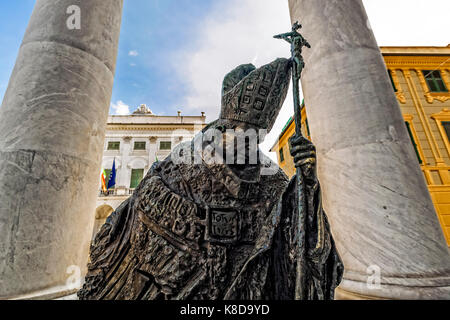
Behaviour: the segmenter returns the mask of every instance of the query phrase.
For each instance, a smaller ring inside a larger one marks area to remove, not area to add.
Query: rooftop
[[[109,115],[107,120],[108,125],[119,124],[136,124],[140,125],[157,124],[159,125],[164,124],[204,124],[206,119],[205,113],[201,111],[201,115],[196,116],[192,115],[183,116],[181,111],[178,111],[178,114],[173,116],[159,115],[155,115],[150,108],[148,108],[145,104],[141,104],[132,114],[128,115]]]

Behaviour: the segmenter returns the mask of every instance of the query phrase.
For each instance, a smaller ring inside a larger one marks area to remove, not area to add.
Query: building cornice
[[[385,56],[450,56],[450,45],[441,47],[435,46],[381,46],[380,49],[384,57]]]
[[[170,131],[183,129],[192,131],[198,128],[204,128],[207,124],[140,124],[118,123],[112,124],[108,123],[106,129],[108,131]]]
[[[397,56],[384,56],[385,62],[388,68],[400,68],[398,69],[407,68],[413,68],[411,69],[422,68],[445,69],[450,68],[450,56],[409,56],[399,55]]]

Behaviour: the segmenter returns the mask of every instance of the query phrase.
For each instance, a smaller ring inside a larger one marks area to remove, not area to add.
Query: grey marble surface
[[[419,165],[412,146],[380,52],[361,0],[341,0],[337,1],[321,0],[289,0],[292,22],[299,20],[303,25],[303,34],[313,47],[304,51],[306,65],[302,81],[312,139],[317,146],[319,178],[322,184],[324,208],[329,216],[332,231],[345,266],[344,280],[339,287],[353,293],[380,298],[426,298],[431,299],[450,298],[450,255]],[[380,275],[380,286],[373,278]]]
[[[70,0],[37,0],[36,4],[17,59],[0,111],[0,297],[9,298],[64,286],[72,274],[67,272],[70,266],[79,267],[82,273],[87,263],[89,241],[92,231],[94,206],[96,198],[103,142],[113,83],[123,0],[75,2],[81,9],[81,29],[68,29],[67,24],[67,8],[75,3]]]

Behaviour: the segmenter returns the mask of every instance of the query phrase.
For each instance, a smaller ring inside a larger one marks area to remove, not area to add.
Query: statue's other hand
[[[312,142],[302,136],[298,137],[299,136],[295,135],[289,139],[290,148],[290,152],[294,159],[294,163],[296,168],[301,168],[302,172],[306,179],[311,180],[315,180],[316,176],[316,149]]]

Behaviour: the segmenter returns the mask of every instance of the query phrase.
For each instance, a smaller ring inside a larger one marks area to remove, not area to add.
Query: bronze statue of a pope
[[[222,105],[220,118],[206,126],[192,141],[179,144],[165,160],[155,163],[129,199],[120,205],[104,224],[92,243],[90,261],[84,285],[78,293],[79,299],[150,299],[154,300],[181,299],[295,299],[298,257],[301,250],[304,277],[303,294],[304,299],[333,299],[335,289],[341,280],[343,267],[335,246],[327,219],[321,204],[321,189],[316,175],[314,146],[307,139],[291,139],[291,150],[299,170],[304,169],[306,211],[304,242],[299,242],[297,185],[294,178],[290,181],[282,170],[258,149],[264,135],[258,134],[262,130],[270,131],[286,97],[292,72],[292,59],[281,58],[259,68],[249,64],[239,66],[225,77],[222,88]],[[248,132],[256,132],[256,143],[252,137]]]

